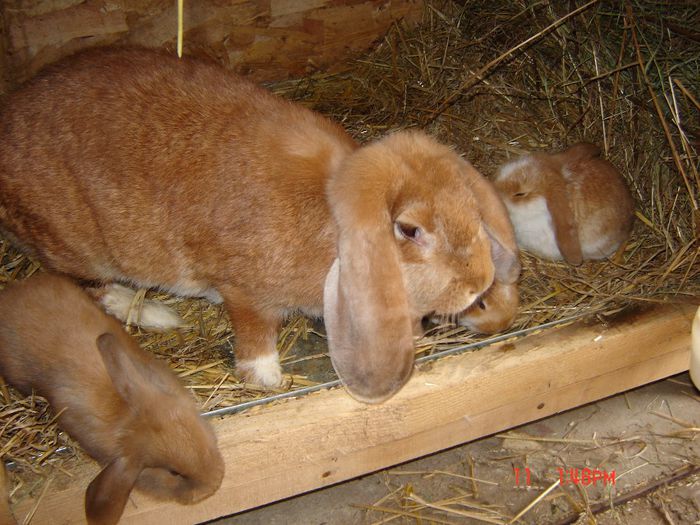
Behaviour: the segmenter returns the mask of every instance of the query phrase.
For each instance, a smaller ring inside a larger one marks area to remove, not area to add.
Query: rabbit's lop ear
[[[153,373],[151,368],[138,361],[131,348],[127,347],[124,341],[113,333],[107,332],[97,337],[96,345],[112,383],[119,396],[132,406],[139,406],[143,401],[144,396],[157,391],[168,391],[167,385],[163,383],[163,378],[161,374]]]
[[[491,253],[495,271],[495,278],[500,282],[504,284],[515,284],[520,276],[521,266],[519,259],[517,246],[513,247],[502,240],[503,238],[499,234],[499,230],[494,228],[485,220],[485,230],[489,238],[491,245]]]
[[[123,457],[119,457],[108,464],[92,481],[87,488],[85,496],[85,505],[86,517],[89,525],[109,525],[118,523],[129,497],[131,491],[141,471],[141,466]]]
[[[346,160],[345,166],[329,180],[328,197],[338,229],[338,256],[326,277],[324,292],[324,317],[332,363],[343,384],[352,396],[363,402],[378,403],[390,397],[407,381],[413,368],[414,352],[411,315],[391,213],[392,202],[400,185],[389,159],[382,159],[382,150],[373,145],[361,149]]]
[[[521,268],[514,231],[506,208],[492,183],[484,177],[468,162],[462,159],[462,172],[465,176],[469,187],[474,195],[487,233],[491,242],[492,259],[495,267],[495,276],[498,281],[505,284],[512,284],[516,282],[520,274]]]
[[[558,170],[547,168],[547,176],[545,180],[544,196],[552,221],[555,238],[559,249],[564,259],[569,263],[575,265],[582,264],[583,258],[577,224],[574,213],[570,195],[565,180]]]

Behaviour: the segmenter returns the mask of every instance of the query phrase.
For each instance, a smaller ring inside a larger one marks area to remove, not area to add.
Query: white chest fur
[[[554,234],[551,216],[547,208],[545,198],[540,197],[515,205],[510,202],[505,202],[512,222],[519,247],[539,256],[550,259],[561,260],[562,256],[558,248]]]

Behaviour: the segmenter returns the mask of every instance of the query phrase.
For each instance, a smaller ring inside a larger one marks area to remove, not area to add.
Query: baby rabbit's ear
[[[120,457],[110,462],[92,481],[87,488],[85,496],[85,505],[86,517],[89,525],[109,525],[118,523],[133,487],[142,469],[140,465],[126,458]]]
[[[557,170],[544,165],[542,171],[546,171],[545,182],[543,191],[546,204],[552,220],[554,234],[559,250],[566,261],[571,264],[578,265],[582,263],[583,259],[577,224],[574,213],[570,194],[562,174]]]
[[[338,228],[337,257],[325,279],[324,298],[324,319],[329,341],[329,353],[334,367],[344,385],[352,396],[363,402],[378,403],[388,398],[401,388],[412,372],[414,356],[411,319],[408,295],[405,288],[400,254],[390,211],[398,182],[391,174],[391,166],[378,155],[375,163],[355,162],[329,183],[329,200]]]

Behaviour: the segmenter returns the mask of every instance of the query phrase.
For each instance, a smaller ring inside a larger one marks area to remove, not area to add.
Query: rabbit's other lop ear
[[[468,161],[461,159],[462,163],[461,171],[465,177],[469,187],[474,195],[487,233],[491,242],[492,259],[495,267],[495,276],[498,281],[505,284],[512,284],[516,282],[520,274],[521,268],[514,231],[508,212],[493,184],[479,173]]]
[[[491,245],[491,253],[493,262],[495,269],[495,277],[498,282],[505,284],[512,284],[516,283],[520,275],[521,269],[521,265],[519,260],[517,247],[513,248],[502,241],[496,230],[491,227],[488,223],[484,223],[484,228],[489,238]]]
[[[329,181],[328,196],[332,211],[338,227],[338,256],[326,277],[324,292],[324,317],[329,343],[329,353],[334,367],[344,385],[351,395],[362,402],[381,403],[399,390],[409,377],[413,369],[414,349],[409,301],[403,278],[400,255],[389,210],[401,183],[392,162],[384,157],[380,145],[367,146],[352,156],[362,159],[346,161],[347,166]]]
[[[569,264],[578,265],[584,261],[578,232],[578,228],[566,182],[558,170],[545,167],[547,174],[544,191],[545,201],[552,220],[555,238],[559,249],[563,257]]]
[[[92,481],[87,488],[85,496],[85,505],[86,517],[89,525],[109,525],[118,523],[129,497],[131,491],[142,469],[138,464],[125,458],[120,457],[108,464]]]

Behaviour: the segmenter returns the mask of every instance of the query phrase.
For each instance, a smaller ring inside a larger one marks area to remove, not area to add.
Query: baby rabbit
[[[212,428],[198,413],[191,397],[166,366],[141,350],[116,319],[106,314],[77,286],[65,278],[48,274],[38,274],[22,282],[10,284],[0,295],[0,375],[26,396],[33,391],[47,399],[58,416],[58,424],[78,441],[85,451],[105,466],[87,487],[85,503],[88,522],[92,524],[117,523],[133,487],[160,499],[173,499],[184,504],[192,504],[213,494],[220,485],[225,470]]]
[[[623,177],[613,165],[601,157],[598,146],[586,143],[579,143],[562,152],[554,154],[532,154],[507,163],[500,168],[495,184],[508,209],[520,247],[544,258],[556,260],[564,259],[571,264],[578,265],[584,260],[606,258],[613,254],[628,238],[632,230],[634,215],[634,202]]]
[[[378,403],[397,391],[412,373],[414,352],[412,325],[428,312],[456,313],[468,307],[498,276],[512,272],[513,258],[481,218],[480,205],[462,175],[469,165],[453,151],[418,131],[398,132],[360,148],[340,126],[298,104],[284,100],[213,64],[145,50],[102,49],[84,52],[51,67],[9,97],[0,113],[0,223],[4,230],[51,269],[89,280],[131,283],[224,302],[236,336],[236,367],[246,380],[273,387],[281,382],[281,373],[275,345],[280,322],[294,310],[325,316],[331,358],[340,378],[354,398]]]
[[[475,332],[486,334],[492,334],[503,331],[510,327],[517,314],[519,303],[518,289],[516,284],[505,284],[495,280],[493,285],[471,306],[460,314],[457,319],[457,323]]]
[[[417,131],[398,132],[360,148],[340,126],[298,104],[281,99],[214,64],[144,50],[104,49],[85,52],[52,66],[9,97],[0,113],[0,222],[4,230],[51,269],[89,280],[131,283],[224,302],[235,333],[237,369],[247,380],[273,387],[281,382],[281,372],[275,346],[280,322],[294,310],[325,317],[332,363],[349,392],[360,401],[379,402],[394,394],[412,374],[414,350],[411,326],[428,312],[456,313],[468,307],[500,275],[512,272],[513,258],[481,218],[481,205],[462,175],[471,166],[448,148]]]

